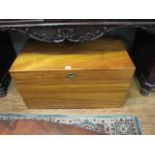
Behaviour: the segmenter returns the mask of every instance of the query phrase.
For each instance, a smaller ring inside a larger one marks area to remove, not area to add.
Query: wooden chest
[[[134,66],[130,58],[121,41],[117,39],[105,38],[107,39],[100,39],[95,41],[84,43],[73,44],[69,43],[54,44],[50,44],[33,41],[29,41],[23,50],[19,55],[12,66],[11,70],[10,70],[12,77],[16,83],[16,85],[24,100],[28,107],[29,108],[91,108],[96,108],[119,107],[123,104],[127,95],[134,72]]]

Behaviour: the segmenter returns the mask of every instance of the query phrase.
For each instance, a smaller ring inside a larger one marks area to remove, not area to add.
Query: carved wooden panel
[[[50,43],[55,42],[53,43],[58,43],[66,41],[71,42],[82,42],[89,41],[97,39],[101,37],[106,33],[117,27],[110,26],[63,26],[59,27],[38,27],[32,28],[18,29],[14,29],[23,33],[25,33],[30,37],[37,40]],[[116,26],[118,27],[120,26]]]
[[[67,20],[69,19],[61,20],[53,20],[55,19],[45,20],[41,19],[35,20],[33,18],[32,22],[31,20],[18,20],[18,22],[14,20],[0,20],[0,31],[11,30],[19,31],[26,34],[30,37],[40,41],[51,43],[52,42],[57,43],[66,41],[71,42],[82,42],[87,41],[94,40],[101,37],[106,33],[110,31],[121,27],[132,28],[139,28],[144,30],[148,32],[149,33],[155,33],[155,20],[105,20],[101,19],[95,20]]]
[[[68,26],[63,26],[65,27],[44,27],[32,28],[25,30],[21,30],[26,33],[30,36],[30,37],[40,41],[48,42],[49,43],[53,42],[57,43],[66,41],[71,42],[82,42],[87,41],[94,40],[103,36],[106,31],[107,31],[107,27],[101,26],[94,26],[96,27],[90,26],[84,26],[80,27],[76,26],[72,27]]]
[[[28,35],[29,37],[34,39],[37,40],[49,43],[55,42],[53,43],[58,43],[66,41],[71,42],[82,42],[94,40],[104,36],[104,34],[118,28],[124,27],[129,28],[127,27],[134,28],[139,28],[144,30],[148,32],[149,33],[155,33],[155,26],[153,25],[133,25],[129,26],[123,25],[95,25],[90,26],[86,25],[80,26],[76,25],[78,26],[48,26],[38,27],[20,28],[13,28],[10,30],[14,30],[19,31]]]

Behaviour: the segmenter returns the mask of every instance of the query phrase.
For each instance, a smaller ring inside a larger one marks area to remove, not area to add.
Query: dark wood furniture
[[[137,69],[136,74],[142,87],[141,90],[141,94],[145,96],[147,96],[148,95],[150,90],[155,90],[155,35],[149,34],[147,32],[139,30],[137,33],[134,46],[132,52],[131,56],[137,67]]]
[[[17,31],[25,34],[31,38],[41,41],[49,43],[54,42],[54,43],[67,42],[80,42],[91,41],[99,38],[114,30],[122,28],[126,28],[141,29],[145,31],[150,34],[154,34],[155,32],[155,20],[121,20],[117,19],[113,20],[108,20],[98,19],[92,20],[84,19],[86,20],[62,19],[56,19],[58,20],[50,19],[24,19],[26,20],[20,19],[18,20],[16,19],[12,20],[0,20],[0,31]],[[8,75],[6,69],[6,73],[1,73],[3,78],[9,77],[3,75]],[[1,80],[1,85],[5,85],[3,84],[5,80]],[[15,50],[11,49],[10,50],[10,54]],[[155,78],[153,74],[151,80]],[[10,46],[8,42],[6,46]],[[2,59],[7,56],[3,56],[3,57],[0,58]],[[6,88],[4,89],[0,89],[1,90],[6,90]],[[142,69],[141,72],[145,72]],[[4,94],[4,91],[2,91],[2,94]],[[137,67],[136,65],[137,69],[138,71],[138,65]],[[142,88],[143,86],[145,84],[142,84]],[[9,58],[11,56],[9,55],[8,55]],[[5,64],[1,64],[2,66]],[[151,84],[152,82],[148,83]]]
[[[15,53],[13,46],[12,48],[11,40],[7,31],[5,32],[0,32],[0,95],[1,97],[6,95],[7,89],[9,85],[11,78],[8,72],[8,71],[16,56],[16,51]]]

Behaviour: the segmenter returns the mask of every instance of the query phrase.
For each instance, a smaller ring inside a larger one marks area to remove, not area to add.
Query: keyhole
[[[75,78],[77,76],[73,73],[70,73],[66,76],[69,78]]]

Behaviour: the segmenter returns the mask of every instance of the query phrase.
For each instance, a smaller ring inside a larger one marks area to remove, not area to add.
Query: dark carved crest
[[[104,33],[108,32],[108,31],[110,27],[102,26],[95,27],[91,26],[85,26],[81,27],[75,26],[77,27],[44,27],[24,29],[19,30],[29,35],[30,37],[40,41],[51,43],[52,42],[57,43],[66,41],[71,42],[82,42],[87,41],[94,40],[103,36],[104,34]]]
[[[19,32],[25,33],[30,37],[36,40],[37,40],[50,43],[54,42],[55,43],[66,42],[64,41],[73,42],[83,42],[97,39],[101,37],[106,33],[117,28],[125,27],[136,28],[140,28],[150,33],[155,33],[155,26],[153,25],[133,25],[127,26],[115,25],[111,25],[89,26],[80,26],[76,25],[78,26],[52,26],[38,27],[20,28],[14,28],[11,30],[21,31]]]

